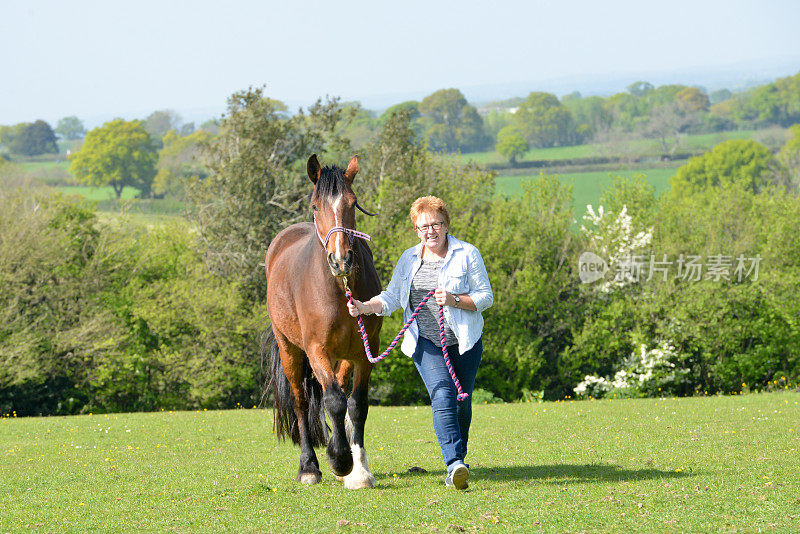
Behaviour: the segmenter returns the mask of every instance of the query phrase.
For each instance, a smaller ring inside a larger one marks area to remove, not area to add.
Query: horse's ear
[[[308,176],[311,182],[316,185],[321,173],[321,167],[317,158],[316,154],[312,154],[309,158],[307,164],[307,170]]]
[[[355,177],[359,170],[358,156],[356,154],[350,161],[346,170],[344,174],[345,179],[347,180],[348,184],[352,184]]]

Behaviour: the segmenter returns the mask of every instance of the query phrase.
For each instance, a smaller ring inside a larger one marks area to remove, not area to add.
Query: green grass
[[[151,226],[163,224],[182,214],[185,205],[181,202],[169,199],[136,199],[135,196],[139,194],[139,190],[129,187],[124,188],[122,192],[122,203],[118,202],[112,187],[61,186],[54,188],[67,195],[77,195],[95,202],[98,215],[100,220],[107,221],[124,217],[130,222],[141,225]]]
[[[0,419],[0,531],[25,532],[276,532],[341,531],[418,532],[451,531],[640,532],[796,532],[800,510],[797,482],[800,477],[800,394],[785,392],[734,397],[593,401],[475,406],[470,446],[471,487],[463,493],[444,487],[440,452],[432,430],[429,407],[372,407],[367,425],[367,446],[371,467],[380,485],[372,490],[348,491],[335,481],[323,459],[323,484],[307,488],[294,482],[299,456],[298,449],[273,438],[271,411],[251,410]],[[407,471],[414,465],[428,470],[427,474]]]
[[[70,163],[66,161],[25,161],[18,164],[21,168],[29,172],[35,172],[43,170],[59,169],[68,172]]]
[[[116,199],[116,194],[111,186],[96,187],[86,186],[61,186],[54,188],[67,195],[74,195],[81,196],[89,200],[97,201],[112,200]],[[122,191],[121,199],[133,199],[139,194],[139,190],[131,187],[125,187]]]
[[[600,149],[599,145],[587,144],[584,145],[544,148],[535,148],[528,151],[520,161],[526,161],[549,160],[553,161],[562,160],[593,157],[601,155]],[[483,165],[492,164],[507,165],[508,161],[495,151],[489,151],[485,152],[479,152],[453,155],[447,156],[457,159],[460,163],[474,162]]]
[[[557,175],[562,182],[572,185],[574,201],[575,218],[580,223],[585,212],[587,204],[591,204],[596,208],[603,190],[612,184],[615,176],[630,178],[637,174],[643,174],[647,182],[654,186],[657,195],[669,189],[669,180],[677,170],[673,168],[651,168],[653,169],[623,170],[611,172],[581,172],[561,174]],[[517,196],[523,194],[523,181],[535,179],[539,174],[523,176],[497,176],[496,181],[496,191],[500,194],[511,196]]]

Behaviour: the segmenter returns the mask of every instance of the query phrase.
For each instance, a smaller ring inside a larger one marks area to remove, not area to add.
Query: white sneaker
[[[459,490],[463,490],[468,488],[469,469],[462,463],[458,463],[448,474],[445,479],[445,484],[448,486],[452,486]]]

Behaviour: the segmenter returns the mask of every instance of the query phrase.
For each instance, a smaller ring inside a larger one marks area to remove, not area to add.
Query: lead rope
[[[385,351],[377,357],[373,357],[368,343],[368,339],[363,321],[360,315],[357,317],[360,333],[368,360],[374,364],[380,361],[387,356],[391,352],[415,319],[422,308],[434,294],[436,290],[431,290],[422,300],[413,312],[411,316]],[[444,316],[444,311],[443,306],[439,306],[439,310],[438,319],[440,330],[443,357],[449,373],[457,390],[457,400],[461,401],[469,397],[468,393],[464,392],[454,370],[449,356],[445,339]],[[352,294],[348,285],[347,277],[344,277],[345,294],[349,302],[353,304]]]

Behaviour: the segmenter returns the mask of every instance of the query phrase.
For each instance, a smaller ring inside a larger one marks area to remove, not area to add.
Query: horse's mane
[[[317,181],[315,189],[319,197],[323,197],[332,198],[337,196],[345,191],[347,187],[347,183],[345,178],[343,169],[336,166],[326,166],[321,169],[320,177]]]

